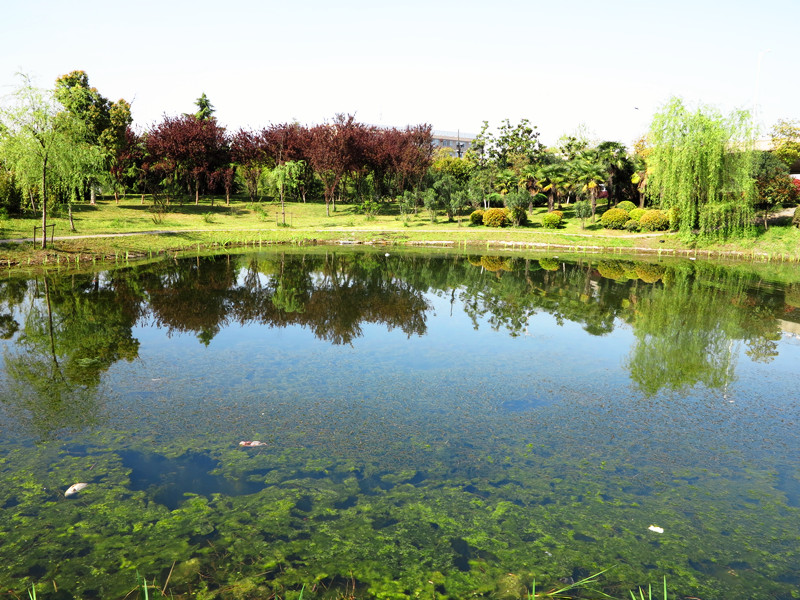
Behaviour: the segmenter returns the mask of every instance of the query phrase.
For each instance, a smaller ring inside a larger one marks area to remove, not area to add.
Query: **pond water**
[[[122,598],[136,589],[137,572],[174,598],[298,598],[413,598],[526,598],[534,582],[540,591],[564,586],[607,569],[594,584],[576,589],[575,597],[627,597],[637,586],[667,582],[671,597],[795,599],[800,583],[800,409],[796,394],[800,348],[800,278],[795,267],[722,266],[695,261],[636,261],[610,257],[482,256],[317,248],[308,252],[270,252],[170,260],[91,273],[71,272],[0,280],[0,394],[0,588],[20,596],[35,583],[39,598]],[[88,483],[78,494],[64,496],[69,485]]]

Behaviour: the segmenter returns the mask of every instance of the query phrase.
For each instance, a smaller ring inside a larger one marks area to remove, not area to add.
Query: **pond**
[[[639,586],[668,586],[670,597],[795,599],[800,580],[800,408],[796,395],[800,348],[800,277],[795,266],[726,266],[696,261],[627,260],[616,256],[502,256],[317,248],[312,250],[195,257],[87,273],[74,271],[0,280],[0,398],[0,588],[22,597],[33,584],[41,598],[121,598],[136,591],[137,573],[151,584],[150,597],[199,598],[527,598],[534,584],[538,592],[556,589],[601,572],[595,582],[569,591],[577,597],[626,597]],[[88,484],[75,494],[65,493],[78,482]]]

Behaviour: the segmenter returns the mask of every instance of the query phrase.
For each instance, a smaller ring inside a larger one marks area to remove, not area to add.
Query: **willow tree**
[[[696,232],[703,236],[720,237],[742,234],[752,227],[754,211],[755,187],[750,171],[751,152],[753,139],[750,114],[745,111],[736,111],[725,117],[714,109],[702,106],[693,112],[687,109],[680,99],[672,98],[653,119],[648,137],[652,150],[647,160],[649,177],[646,194],[663,208],[676,210],[680,233],[690,237]]]
[[[89,145],[82,142],[80,132],[82,124],[70,116],[56,100],[52,92],[34,87],[28,78],[24,76],[22,84],[11,98],[11,103],[0,108],[0,158],[8,169],[13,173],[18,184],[28,195],[35,210],[34,195],[39,194],[42,219],[42,229],[46,232],[48,207],[58,196],[71,198],[70,193],[84,173],[92,169],[99,156]],[[42,236],[42,248],[46,248],[46,236]]]

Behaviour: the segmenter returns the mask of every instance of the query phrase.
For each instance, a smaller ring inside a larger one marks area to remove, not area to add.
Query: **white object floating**
[[[390,255],[389,253],[385,253],[385,257],[389,257]]]
[[[76,494],[88,486],[87,483],[80,482],[72,485],[65,491],[65,498]]]
[[[267,444],[263,442],[256,440],[254,441],[241,441],[240,440],[239,445],[245,447],[266,446]]]
[[[664,528],[654,525],[649,525],[648,530],[655,532],[660,534],[664,532]]]

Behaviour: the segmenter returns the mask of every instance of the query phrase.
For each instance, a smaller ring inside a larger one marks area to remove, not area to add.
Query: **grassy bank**
[[[250,203],[243,198],[235,198],[228,207],[219,199],[205,199],[199,204],[173,204],[164,211],[155,211],[149,199],[125,198],[118,204],[111,200],[99,200],[96,206],[78,205],[73,208],[75,231],[71,233],[67,214],[56,214],[49,222],[55,224],[55,241],[43,251],[29,241],[0,243],[0,266],[81,264],[108,261],[132,260],[185,251],[204,251],[240,246],[255,247],[276,244],[353,243],[460,247],[480,249],[537,249],[579,252],[600,252],[643,253],[670,256],[715,257],[767,261],[800,261],[800,231],[786,224],[758,230],[754,236],[732,242],[712,244],[687,244],[671,233],[647,234],[610,231],[588,221],[584,229],[572,213],[572,207],[565,206],[565,225],[557,230],[544,229],[540,223],[545,208],[537,208],[530,215],[530,224],[521,227],[493,228],[470,225],[467,215],[452,223],[440,216],[433,222],[428,212],[420,209],[417,214],[401,214],[397,205],[382,205],[378,215],[361,214],[356,205],[341,205],[328,217],[324,205],[316,203],[286,205],[285,225],[280,205],[272,202]],[[15,240],[31,239],[40,218],[30,217],[0,220],[0,239]]]

